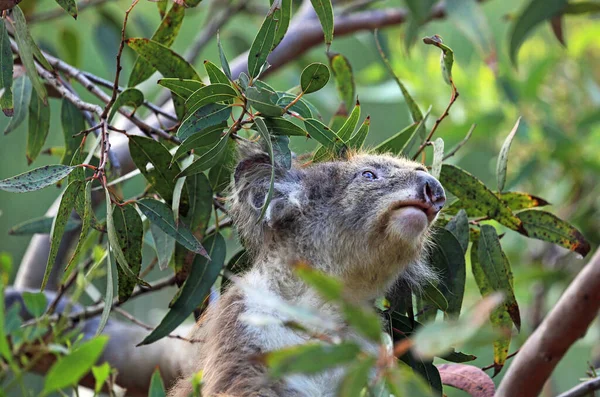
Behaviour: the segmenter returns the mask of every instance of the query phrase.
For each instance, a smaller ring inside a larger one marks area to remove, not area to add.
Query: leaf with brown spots
[[[38,190],[54,184],[61,180],[71,173],[76,167],[64,165],[47,165],[6,179],[0,180],[0,190],[16,193],[28,192]]]
[[[485,372],[478,368],[470,365],[460,364],[442,364],[437,366],[442,380],[443,384],[457,388],[468,393],[473,397],[493,397],[495,392],[495,386],[493,381]]]
[[[130,268],[134,275],[138,276],[141,269],[142,259],[142,248],[143,226],[140,216],[132,204],[122,206],[117,206],[113,211],[113,220],[118,242]],[[130,277],[122,270],[122,266],[118,266],[118,294],[120,302],[124,302],[130,297],[137,282],[137,278]]]

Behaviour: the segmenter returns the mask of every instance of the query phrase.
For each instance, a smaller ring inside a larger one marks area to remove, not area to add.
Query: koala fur
[[[268,377],[267,369],[257,358],[262,353],[310,341],[310,336],[284,326],[285,321],[303,322],[291,313],[278,312],[271,303],[274,299],[314,310],[337,325],[336,334],[355,341],[376,352],[377,347],[364,340],[345,324],[337,307],[324,301],[293,274],[293,264],[301,261],[341,280],[350,298],[359,304],[369,305],[378,297],[382,296],[401,278],[403,283],[417,285],[436,276],[421,260],[428,245],[429,230],[445,200],[443,189],[420,163],[392,156],[363,153],[349,153],[347,159],[309,165],[304,167],[294,164],[290,170],[276,163],[273,196],[263,219],[259,222],[260,211],[269,187],[271,168],[270,157],[256,146],[244,143],[232,186],[230,212],[242,241],[253,259],[253,267],[237,281],[207,311],[200,321],[193,337],[205,340],[198,348],[197,370],[203,370],[203,396],[239,397],[256,396],[267,397],[334,396],[344,373],[343,367],[312,376],[294,375],[275,381]],[[191,391],[190,379],[181,379],[170,392],[170,397],[187,396]],[[243,320],[253,316],[270,318],[276,320],[260,325]],[[319,329],[318,324],[314,330],[327,334],[328,329]]]

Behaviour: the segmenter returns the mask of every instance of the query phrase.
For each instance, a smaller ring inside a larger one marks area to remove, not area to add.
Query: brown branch
[[[518,396],[522,397],[537,396],[557,364],[574,342],[584,336],[591,322],[596,318],[600,305],[600,250],[598,250],[588,263],[568,287],[557,303],[540,325],[527,340],[509,368],[497,392],[496,397],[507,397]]]
[[[33,14],[27,18],[27,22],[40,22],[47,21],[65,16],[70,16],[61,8],[57,6],[51,10],[47,12]],[[95,7],[103,4],[110,0],[81,0],[83,1],[78,1],[77,5],[78,13],[88,8]]]

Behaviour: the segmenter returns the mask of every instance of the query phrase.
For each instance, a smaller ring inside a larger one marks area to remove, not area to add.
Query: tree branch
[[[552,310],[521,348],[504,377],[495,397],[510,397],[514,396],[529,397],[537,396],[559,361],[574,342],[584,336],[591,322],[596,318],[600,305],[600,250],[598,250],[589,262],[568,287]]]
[[[600,377],[598,377],[585,382],[584,382],[561,394],[556,397],[582,397],[589,396],[592,392],[600,389]]]

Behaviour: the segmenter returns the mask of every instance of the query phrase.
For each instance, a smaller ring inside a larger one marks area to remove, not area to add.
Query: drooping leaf
[[[445,227],[447,230],[451,232],[460,244],[463,250],[463,254],[465,254],[467,250],[469,241],[469,226],[467,214],[465,210],[461,209],[448,223]]]
[[[13,100],[14,111],[11,119],[4,131],[5,135],[16,129],[25,119],[30,104],[32,89],[31,81],[27,75],[22,75],[14,80],[14,84],[12,93],[14,97]]]
[[[18,224],[9,229],[8,235],[21,235],[44,234],[49,234],[50,232],[54,217],[43,216],[43,217],[31,219]],[[65,232],[71,231],[77,228],[81,224],[76,220],[70,218],[67,223],[65,227]]]
[[[50,249],[46,267],[40,289],[44,290],[49,278],[51,271],[54,266],[59,246],[65,230],[67,222],[75,205],[75,201],[78,194],[80,194],[83,185],[81,181],[74,181],[68,185],[62,196],[56,216],[52,225],[50,236]]]
[[[144,97],[143,93],[139,90],[135,88],[128,88],[119,94],[111,108],[108,119],[110,122],[116,113],[121,107],[126,106],[133,107],[133,112],[144,103]]]
[[[238,160],[236,142],[232,139],[230,139],[227,144],[222,158],[217,165],[212,167],[209,171],[208,177],[212,187],[215,192],[223,192],[229,186],[231,178],[232,172],[236,165]]]
[[[506,176],[508,161],[508,155],[512,141],[518,129],[521,118],[519,117],[517,121],[509,134],[503,144],[501,148],[497,162],[496,170],[497,176],[497,181],[498,191],[501,192],[504,188],[506,180]]]
[[[329,80],[330,76],[330,72],[326,65],[319,63],[312,63],[305,68],[301,74],[300,83],[302,91],[306,94],[314,92],[319,90],[325,86]]]
[[[513,64],[517,65],[517,54],[519,49],[534,27],[543,21],[548,20],[557,15],[564,10],[568,2],[567,0],[530,0],[523,11],[517,17],[511,29],[510,35],[509,52],[510,58]]]
[[[197,307],[201,305],[210,292],[210,288],[217,278],[223,266],[226,253],[226,245],[222,236],[218,233],[208,237],[203,241],[203,245],[207,247],[211,259],[201,256],[196,256],[191,267],[191,271],[178,297],[171,306],[169,311],[160,323],[139,345],[144,345],[152,343],[160,339],[171,332],[189,316]]]
[[[347,110],[349,111],[353,104],[356,90],[354,78],[351,66],[348,60],[344,55],[337,53],[333,54],[328,54],[330,67],[333,74],[339,97],[345,105]]]
[[[107,244],[108,250],[106,257],[106,288],[105,293],[103,298],[104,302],[104,306],[100,318],[97,330],[96,331],[96,336],[100,335],[103,331],[108,321],[112,308],[112,304],[114,296],[114,285],[113,268],[113,264],[111,259],[110,246],[110,242]]]
[[[69,386],[75,386],[83,376],[87,373],[100,357],[108,340],[108,336],[102,335],[82,343],[79,347],[75,349],[68,355],[60,358],[55,362],[45,376],[43,393],[45,394],[65,388]]]
[[[461,200],[466,209],[472,207],[489,217],[514,230],[523,230],[522,221],[514,215],[510,209],[490,190],[479,180],[472,175],[457,167],[449,164],[443,164],[440,176],[440,181],[444,187]]]
[[[279,96],[276,93],[265,88],[260,89],[256,87],[248,87],[246,91],[246,97],[249,104],[263,115],[269,117],[279,117],[283,115],[285,111],[282,107],[278,105]]]
[[[277,29],[273,43],[272,50],[281,42],[285,35],[288,29],[291,18],[292,10],[292,0],[281,0],[280,8],[275,11],[276,16],[275,17],[278,21]],[[270,0],[271,5],[273,5],[274,0]]]
[[[354,149],[361,149],[367,136],[369,132],[370,122],[370,116],[367,116],[363,122],[361,126],[356,132],[355,134],[351,136],[347,143],[349,148]]]
[[[74,262],[79,256],[84,244],[90,227],[93,214],[91,199],[91,190],[92,182],[91,180],[85,184],[84,191],[84,210],[81,216],[82,222],[80,235],[75,249],[68,263],[65,268],[66,274],[70,269]],[[65,228],[65,231],[69,231],[69,222],[73,222],[70,217]]]
[[[332,4],[331,0],[310,0],[321,24],[323,30],[326,47],[328,52],[330,46],[333,39],[334,29],[334,17]]]
[[[273,135],[296,136],[306,136],[307,132],[297,125],[283,118],[276,117],[272,118],[271,117],[264,119],[266,125],[269,131]]]
[[[196,160],[177,175],[177,178],[186,176],[194,175],[207,170],[219,163],[227,147],[227,144],[229,140],[229,133],[222,137],[218,143],[206,151]]]
[[[447,84],[454,86],[452,75],[452,69],[454,61],[454,54],[452,49],[443,43],[441,37],[438,35],[432,35],[434,36],[422,38],[425,44],[433,45],[441,49],[442,51],[440,62],[441,66],[442,72],[443,77]]]
[[[229,100],[235,98],[238,94],[231,86],[227,84],[213,83],[213,84],[203,87],[198,90],[191,95],[189,97],[186,101],[186,110],[187,114],[192,114],[202,107],[206,105]]]
[[[368,357],[354,363],[349,367],[347,372],[339,385],[337,395],[347,397],[360,397],[364,388],[367,386],[372,370],[377,360],[373,357]]]
[[[578,253],[583,256],[587,255],[591,248],[590,244],[581,233],[581,232],[567,222],[562,220],[549,212],[538,210],[525,210],[516,215],[523,223],[523,227],[527,233],[527,236],[556,244]]]
[[[175,222],[172,210],[168,206],[161,202],[153,199],[143,199],[136,202],[138,207],[143,214],[149,219],[151,223],[155,224],[166,233],[177,240],[182,245],[191,251],[206,257],[208,254],[202,245],[185,225],[181,222],[177,225]]]
[[[213,63],[205,59],[204,66],[206,71],[209,77],[211,84],[218,84],[218,83],[227,85],[231,86],[231,82],[230,79],[226,73]]]
[[[186,183],[190,199],[190,208],[188,212],[187,219],[189,223],[190,230],[194,232],[199,231],[203,235],[209,223],[213,206],[212,197],[213,199],[213,192],[210,184],[205,174],[203,173],[199,173],[186,178]]]
[[[31,164],[37,157],[46,141],[50,127],[50,107],[43,102],[39,97],[35,96],[31,98],[29,109],[28,129],[26,153],[28,164]]]
[[[250,77],[256,78],[260,73],[274,44],[275,36],[277,31],[278,23],[276,10],[279,9],[279,1],[273,4],[263,22],[252,44],[248,54],[248,69]]]
[[[151,38],[152,41],[159,43],[167,47],[171,46],[178,34],[185,14],[185,7],[177,2],[173,2],[171,8],[161,21],[161,23]],[[133,87],[146,80],[152,75],[155,70],[151,64],[147,62],[144,58],[138,57],[131,71],[128,83],[128,87]]]
[[[257,222],[261,221],[271,201],[274,186],[275,168],[275,161],[273,152],[273,148],[269,132],[264,120],[260,118],[255,118],[255,124],[259,133],[259,134],[265,143],[271,164],[271,171],[268,191],[265,197],[264,203],[262,205],[260,214]]]
[[[64,144],[65,150],[61,160],[61,164],[70,164],[74,154],[81,142],[81,137],[74,136],[85,129],[85,121],[82,113],[76,106],[66,99],[63,99],[61,109],[61,121],[65,146]]]
[[[441,171],[442,164],[444,155],[444,142],[442,138],[437,138],[433,143],[434,150],[433,151],[433,159],[431,169],[431,175],[435,177],[435,178],[439,178]]]
[[[78,12],[77,9],[77,5],[75,1],[76,0],[55,0],[65,11],[75,19],[77,19]]]
[[[140,216],[132,204],[114,207],[113,216],[113,220],[119,244],[130,268],[135,275],[139,275],[142,263],[142,248],[143,226]],[[138,279],[129,277],[121,268],[122,266],[117,269],[118,273],[118,294],[120,302],[124,302],[130,297]]]
[[[398,366],[390,368],[385,372],[385,377],[386,385],[390,392],[395,396],[409,396],[432,397],[434,394],[426,382],[419,375],[403,362],[398,362]]]
[[[415,123],[408,126],[396,134],[379,144],[373,149],[378,153],[385,153],[390,152],[396,154],[400,153],[403,148],[414,133],[419,124],[420,123]]]
[[[156,368],[153,373],[151,379],[150,386],[148,392],[148,397],[166,397],[166,393],[165,388],[160,372],[158,368]]]
[[[0,19],[0,90],[5,90],[0,99],[0,105],[6,117],[12,117],[14,113],[13,98],[12,88],[13,84],[13,59],[8,32],[5,25],[4,19]]]
[[[160,270],[164,270],[168,268],[169,263],[175,251],[175,239],[171,236],[166,233],[160,228],[156,224],[151,223],[150,228],[150,232],[152,236],[154,243],[155,248],[157,255],[157,259]]]
[[[63,165],[47,165],[0,181],[0,190],[16,193],[28,192],[38,190],[54,184],[61,180],[71,173],[76,167]]]
[[[344,142],[336,133],[319,121],[315,119],[306,119],[304,121],[306,129],[310,136],[324,146],[329,151],[337,156],[343,156],[347,151],[347,146]]]
[[[457,388],[466,392],[473,397],[489,397],[495,395],[495,386],[493,381],[484,371],[477,367],[471,365],[459,364],[441,364],[437,366],[440,373],[443,384]]]
[[[42,292],[32,292],[24,291],[22,294],[23,301],[28,312],[34,317],[38,317],[42,315],[46,310],[47,300],[45,294]]]
[[[204,86],[202,82],[195,80],[179,78],[162,78],[157,81],[158,84],[170,90],[175,94],[185,100],[193,93]]]
[[[198,109],[187,117],[180,126],[177,132],[178,139],[184,140],[193,135],[209,127],[219,125],[227,120],[231,113],[231,107],[225,105],[213,103],[214,104],[209,104]]]

